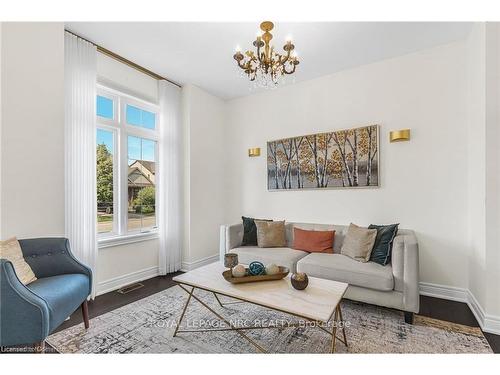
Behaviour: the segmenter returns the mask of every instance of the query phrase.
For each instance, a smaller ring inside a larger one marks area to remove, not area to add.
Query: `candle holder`
[[[234,253],[226,253],[224,257],[224,266],[232,271],[232,268],[238,265],[238,255]]]

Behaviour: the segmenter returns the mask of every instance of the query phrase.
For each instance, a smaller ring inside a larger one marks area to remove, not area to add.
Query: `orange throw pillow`
[[[334,241],[335,231],[317,231],[305,230],[297,228],[294,228],[294,237],[293,248],[299,250],[310,252],[333,253],[333,245]]]

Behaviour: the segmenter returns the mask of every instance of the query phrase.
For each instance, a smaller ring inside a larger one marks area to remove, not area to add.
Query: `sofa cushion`
[[[256,219],[242,216],[243,227],[244,231],[241,246],[257,246],[257,228],[255,222],[255,220],[266,221],[271,221],[273,220],[263,219]]]
[[[266,248],[267,247],[286,247],[285,225],[285,221],[276,221],[272,222],[255,220],[255,222],[257,229],[257,243],[258,247]]]
[[[394,287],[394,283],[391,265],[383,266],[373,262],[359,262],[347,256],[340,254],[311,253],[297,262],[297,272],[304,272],[310,276],[344,282],[351,285],[385,291],[391,291]]]
[[[87,298],[89,290],[89,279],[86,275],[80,274],[64,274],[55,276],[38,279],[27,286],[31,291],[43,299],[47,304],[50,312],[49,331],[51,332],[56,328],[79,307],[83,300]]]
[[[333,253],[333,247],[334,241],[335,231],[325,231],[305,230],[298,228],[294,228],[294,235],[293,248],[299,250],[303,250],[309,252]]]
[[[368,228],[377,230],[377,234],[376,238],[370,257],[370,261],[383,265],[387,265],[390,261],[393,242],[394,239],[397,234],[399,224],[383,225],[377,225],[371,224]]]
[[[245,246],[247,247],[242,247],[231,249],[231,253],[235,253],[238,254],[239,263],[248,265],[253,261],[258,261],[266,265],[273,263],[280,266],[284,266],[289,268],[291,272],[295,272],[297,261],[306,256],[308,253],[304,251],[292,249],[287,247],[266,248],[252,247]]]
[[[351,223],[346,234],[343,245],[341,249],[341,254],[348,256],[358,261],[363,262],[369,261],[371,252],[376,239],[377,231],[376,229],[369,229],[361,227]]]

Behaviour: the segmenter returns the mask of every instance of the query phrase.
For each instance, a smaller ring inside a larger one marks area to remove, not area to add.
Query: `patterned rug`
[[[46,341],[61,353],[254,353],[258,352],[251,344],[235,332],[217,331],[206,333],[179,333],[177,337],[173,337],[177,319],[181,312],[187,297],[184,291],[176,286],[92,319],[88,331],[81,323],[50,336]],[[492,353],[491,348],[479,328],[465,326],[419,316],[415,316],[415,323],[411,325],[405,323],[401,312],[385,308],[349,301],[342,301],[342,307],[349,347],[345,347],[341,342],[337,342],[337,352],[344,353]],[[194,293],[215,310],[232,322],[241,325],[255,324],[263,326],[273,326],[278,328],[246,331],[247,335],[274,353],[328,353],[332,339],[318,327],[285,327],[289,323],[300,323],[297,318],[247,303],[231,304],[221,308],[212,294],[198,290]],[[223,327],[215,316],[197,301],[192,300],[181,325],[182,329],[219,328]],[[231,302],[223,297],[222,302]]]

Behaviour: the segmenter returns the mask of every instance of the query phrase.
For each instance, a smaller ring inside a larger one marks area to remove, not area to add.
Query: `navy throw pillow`
[[[368,229],[377,229],[377,234],[370,258],[370,261],[383,265],[387,265],[391,259],[391,254],[393,241],[397,233],[399,224],[383,225],[375,225],[371,224]]]

